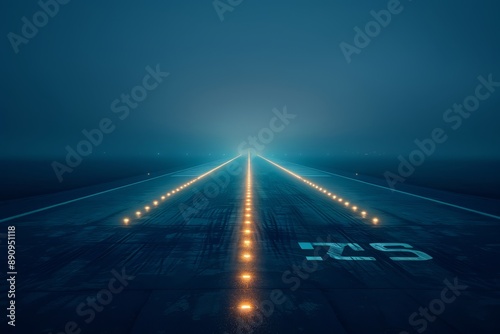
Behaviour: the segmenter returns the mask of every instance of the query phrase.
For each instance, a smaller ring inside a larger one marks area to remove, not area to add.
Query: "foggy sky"
[[[96,128],[104,117],[112,119],[116,129],[105,136],[92,155],[141,155],[198,153],[235,154],[239,143],[269,126],[275,108],[297,115],[266,147],[266,152],[296,152],[326,154],[399,154],[414,148],[413,140],[428,137],[435,127],[450,127],[443,122],[443,112],[474,92],[480,75],[500,80],[500,5],[493,1],[402,1],[403,10],[364,48],[348,64],[339,46],[341,42],[354,43],[355,26],[362,28],[373,19],[369,11],[387,9],[387,1],[280,1],[246,0],[225,14],[222,22],[210,1],[73,1],[59,7],[59,11],[28,43],[19,45],[19,53],[15,53],[7,36],[10,31],[20,35],[23,15],[30,19],[41,7],[34,1],[23,0],[2,2],[1,93],[0,152],[3,157],[34,156],[64,157],[66,145],[74,147],[83,137],[82,130]],[[455,131],[449,131],[449,140],[438,148],[437,155],[466,157],[499,156],[500,87]],[[157,66],[170,74],[121,121],[110,106],[113,101],[143,82],[147,66]]]

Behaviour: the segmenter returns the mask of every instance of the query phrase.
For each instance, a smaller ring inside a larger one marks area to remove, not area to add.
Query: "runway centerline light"
[[[243,311],[250,311],[252,308],[253,307],[249,304],[242,304],[238,307]]]

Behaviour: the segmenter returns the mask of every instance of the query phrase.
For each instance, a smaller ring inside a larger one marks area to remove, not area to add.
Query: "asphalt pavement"
[[[83,198],[74,197],[60,205],[48,205],[1,222],[0,240],[3,254],[7,252],[7,226],[15,226],[16,263],[15,302],[15,333],[394,333],[500,333],[500,219],[489,212],[468,210],[466,196],[458,204],[450,193],[450,202],[395,191],[304,166],[256,157],[239,156],[231,162],[218,161],[113,189],[108,189]],[[7,307],[7,284],[2,284],[2,310]],[[3,323],[9,332],[14,328]]]

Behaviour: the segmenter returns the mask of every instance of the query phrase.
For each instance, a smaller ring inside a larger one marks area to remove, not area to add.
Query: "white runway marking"
[[[200,166],[194,166],[174,172],[168,173],[158,176],[150,178],[146,180],[139,181],[129,184],[110,189],[81,197],[63,202],[30,211],[12,216],[6,218],[0,219],[0,223],[6,222],[15,219],[27,216],[36,213],[44,211],[61,206],[72,203],[82,200],[110,192],[128,187],[153,180],[167,176],[171,176],[173,174],[199,167]]]
[[[452,207],[471,212],[481,215],[500,220],[500,216],[495,215],[480,211],[458,205],[442,201],[427,197],[399,190],[389,188],[364,181],[359,180],[329,172],[320,170],[315,168],[311,168],[311,169],[326,173],[334,176],[365,184],[375,187],[387,190],[392,192],[396,192],[410,196],[434,202],[440,204]],[[302,167],[306,167],[294,163],[288,163]]]

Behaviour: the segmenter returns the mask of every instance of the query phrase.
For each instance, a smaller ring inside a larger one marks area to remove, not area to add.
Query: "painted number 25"
[[[336,260],[365,261],[375,261],[376,259],[370,256],[344,256],[343,254],[346,247],[353,251],[360,252],[365,251],[358,243],[344,243],[316,242],[312,243],[308,242],[299,242],[300,248],[304,250],[314,250],[314,247],[328,247],[327,255]],[[414,250],[412,246],[406,243],[370,243],[369,245],[375,250],[383,252],[400,253],[399,256],[394,256],[388,257],[394,261],[421,261],[432,260],[431,256],[421,251]],[[320,256],[306,256],[306,259],[312,261],[321,261],[325,259]]]

